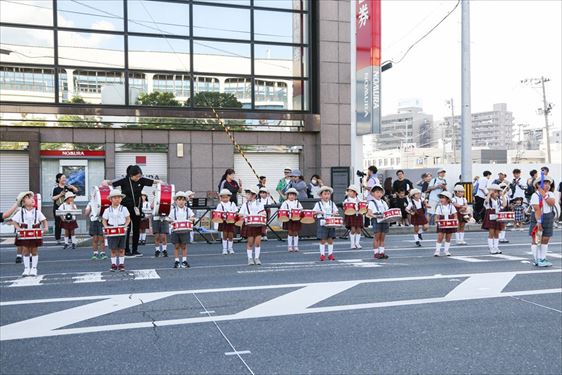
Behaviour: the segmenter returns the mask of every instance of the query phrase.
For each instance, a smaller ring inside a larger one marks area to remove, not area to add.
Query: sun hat
[[[31,191],[27,191],[19,193],[16,200],[17,206],[21,206],[22,202],[25,197],[29,195],[32,197],[34,197],[34,193]]]
[[[333,193],[333,189],[331,187],[327,186],[323,186],[319,189],[318,194],[322,194],[325,191],[329,191],[331,195]]]
[[[437,195],[440,197],[444,197],[448,199],[450,201],[452,200],[452,196],[450,192],[446,191],[443,192]]]
[[[109,193],[108,198],[110,199],[114,197],[120,196],[118,197],[124,198],[125,196],[125,194],[122,194],[120,189],[114,189]]]
[[[223,196],[227,195],[228,196],[232,196],[232,192],[227,189],[222,189],[219,194],[219,196]]]

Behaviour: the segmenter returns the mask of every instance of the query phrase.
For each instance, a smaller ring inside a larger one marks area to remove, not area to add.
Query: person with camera
[[[61,243],[61,232],[62,230],[61,225],[62,221],[60,217],[56,216],[56,212],[59,208],[64,202],[64,197],[67,192],[77,193],[79,189],[75,186],[66,184],[66,176],[59,172],[56,176],[56,181],[57,185],[53,190],[52,196],[53,206],[53,214],[55,218],[55,239],[58,245],[62,244]]]

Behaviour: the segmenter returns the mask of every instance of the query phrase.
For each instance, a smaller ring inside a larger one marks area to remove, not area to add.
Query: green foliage
[[[65,101],[66,103],[75,104],[86,104],[86,101],[81,97],[77,95],[75,95],[69,100]]]
[[[192,101],[190,97],[186,102],[186,106],[190,107],[193,102],[194,107],[213,108],[242,108],[243,104],[237,99],[235,95],[229,93],[209,92],[200,92],[194,95],[193,99]]]
[[[171,106],[176,107],[181,106],[181,102],[177,101],[174,94],[169,92],[163,92],[155,91],[151,93],[143,93],[139,96],[137,100],[138,104],[142,105],[153,106]]]

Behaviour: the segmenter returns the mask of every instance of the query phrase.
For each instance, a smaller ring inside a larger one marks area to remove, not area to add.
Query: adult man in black
[[[53,214],[55,218],[55,227],[54,231],[57,244],[61,245],[61,218],[56,215],[56,212],[61,204],[64,202],[64,197],[67,191],[71,191],[74,193],[78,192],[78,188],[72,185],[66,185],[66,176],[59,172],[56,176],[56,180],[57,186],[53,190],[52,196],[53,206]]]
[[[405,191],[407,197],[409,193],[409,192],[414,186],[412,182],[409,179],[405,178],[405,175],[403,170],[398,170],[396,173],[398,179],[393,182],[393,187],[392,189],[394,194],[396,194],[400,191]]]

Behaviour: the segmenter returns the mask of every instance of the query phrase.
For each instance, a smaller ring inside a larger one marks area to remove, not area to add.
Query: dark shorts
[[[388,233],[390,226],[390,224],[388,223],[378,223],[374,221],[376,220],[372,220],[372,225],[374,234],[375,233]]]
[[[153,234],[169,234],[169,224],[167,221],[157,220],[153,219],[152,222]]]
[[[320,240],[335,239],[336,237],[336,229],[331,227],[321,226],[319,222],[317,222],[317,236]]]
[[[550,213],[543,215],[542,222],[543,233],[543,237],[552,237],[553,235],[554,214],[555,213],[551,212]],[[535,218],[534,213],[531,215],[531,219],[529,229],[529,235],[533,234],[532,233],[533,228],[535,227],[537,223]]]
[[[170,242],[175,245],[176,244],[187,244],[189,239],[189,234],[188,232],[184,232],[178,233],[172,232],[170,239]]]
[[[108,242],[108,248],[112,250],[120,250],[125,249],[126,236],[119,236],[117,237],[106,237],[106,238]]]
[[[99,221],[95,220],[97,221],[90,221],[89,230],[89,235],[92,236],[103,236],[103,224]]]

